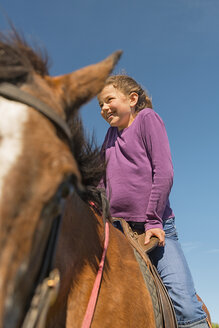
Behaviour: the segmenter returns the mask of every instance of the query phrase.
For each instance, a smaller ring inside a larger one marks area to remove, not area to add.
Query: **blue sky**
[[[23,32],[28,40],[33,40],[46,49],[51,59],[51,75],[60,75],[101,60],[117,49],[122,49],[124,53],[114,72],[120,72],[124,70],[146,88],[152,97],[154,108],[164,120],[170,141],[175,173],[174,185],[171,194],[171,203],[174,210],[180,239],[192,272],[197,291],[205,302],[211,314],[213,322],[219,322],[219,243],[218,239],[219,223],[218,207],[219,203],[219,92],[219,0],[213,0],[98,0],[40,0],[36,1],[24,0],[0,0],[0,28],[4,30],[8,29],[6,13],[17,28]],[[97,143],[101,145],[108,126],[100,116],[97,101],[93,100],[81,110],[83,120],[88,133],[95,132]]]

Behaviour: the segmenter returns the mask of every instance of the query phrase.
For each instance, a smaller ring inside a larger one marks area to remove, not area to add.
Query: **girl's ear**
[[[139,96],[138,95],[136,92],[132,92],[129,96],[130,102],[130,106],[132,107],[136,106],[136,105],[138,101]]]

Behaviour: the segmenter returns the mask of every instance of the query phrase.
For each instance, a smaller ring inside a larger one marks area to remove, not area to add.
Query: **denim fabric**
[[[164,284],[165,285],[172,300],[176,315],[179,327],[188,328],[186,327],[197,328],[207,328],[208,326],[207,322],[202,319],[206,318],[206,314],[202,309],[202,303],[197,300],[193,280],[189,268],[178,239],[175,224],[175,218],[165,220],[163,225],[165,233],[165,247],[158,247],[150,253],[150,259],[156,267]]]
[[[191,324],[179,325],[178,324],[178,328],[210,328],[210,327],[205,319],[203,319],[201,320],[197,322],[197,321]]]

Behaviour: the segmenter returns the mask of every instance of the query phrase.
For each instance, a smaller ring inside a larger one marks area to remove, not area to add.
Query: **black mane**
[[[101,209],[101,197],[100,193],[96,187],[105,173],[105,165],[101,155],[101,152],[99,148],[96,144],[94,137],[88,139],[85,135],[82,123],[80,118],[76,117],[72,122],[70,127],[72,134],[72,151],[75,158],[78,164],[79,169],[82,177],[82,184],[86,187],[86,192],[82,196],[85,201],[94,201]]]
[[[33,50],[27,43],[22,36],[20,36],[16,30],[12,26],[12,31],[7,35],[0,32],[0,82],[7,82],[15,84],[24,83],[31,75],[33,71],[42,76],[47,75],[48,73],[48,57],[45,51],[39,50]]]

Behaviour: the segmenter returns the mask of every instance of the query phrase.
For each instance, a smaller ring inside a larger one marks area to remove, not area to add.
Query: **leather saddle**
[[[158,245],[158,237],[152,237],[150,242],[148,245],[144,245],[145,234],[141,231],[137,229],[131,228],[129,224],[125,220],[121,218],[113,218],[113,224],[122,231],[130,243],[133,248],[136,259],[138,262],[146,284],[151,295],[153,305],[156,324],[156,328],[177,328],[178,326],[173,306],[171,300],[163,283],[155,267],[150,260],[148,254],[150,252]]]

